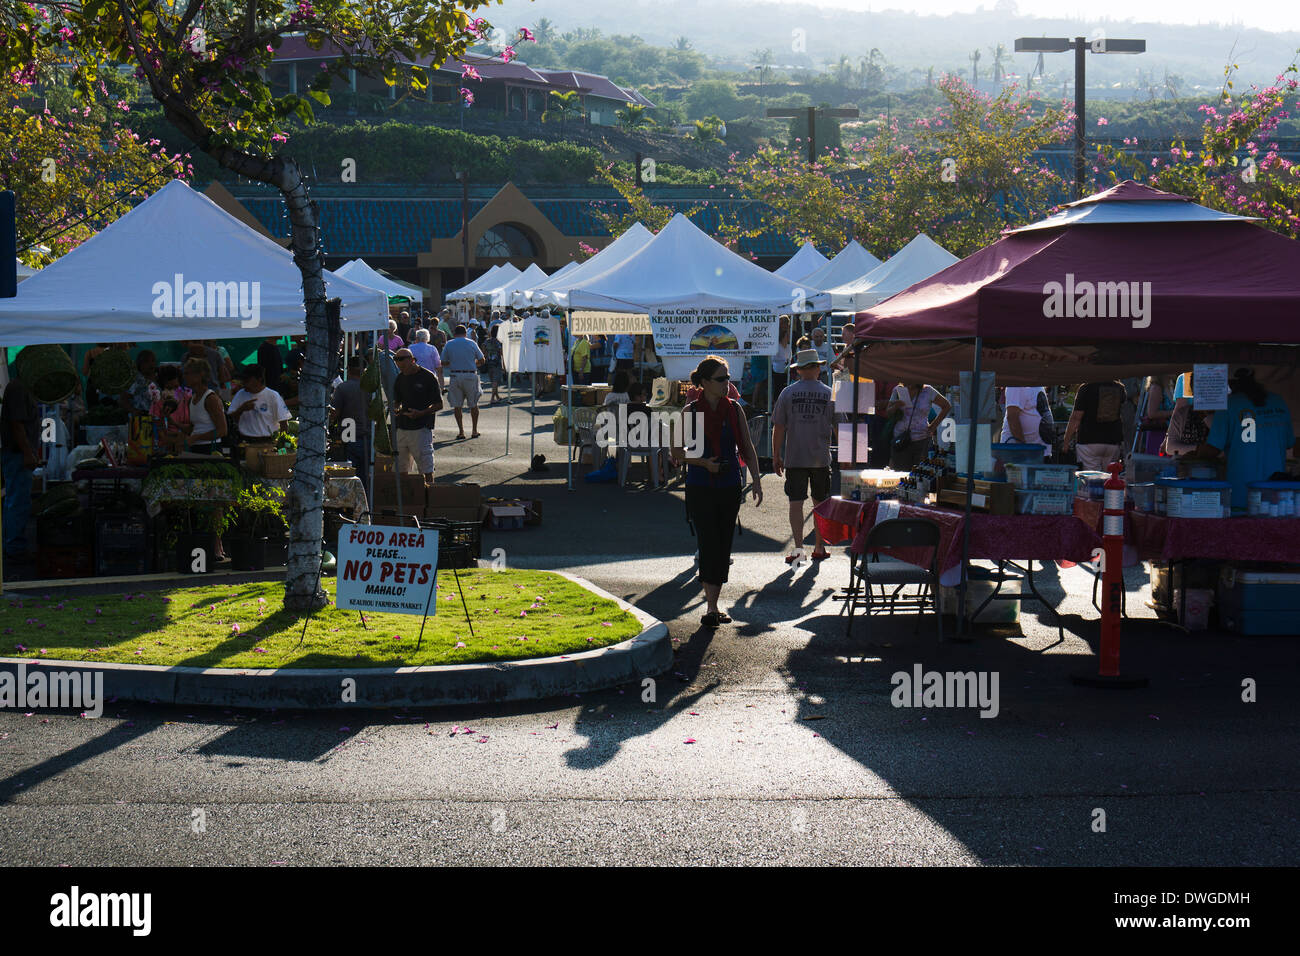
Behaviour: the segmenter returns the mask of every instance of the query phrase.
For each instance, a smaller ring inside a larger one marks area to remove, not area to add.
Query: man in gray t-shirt
[[[829,497],[831,479],[830,450],[835,418],[831,389],[819,380],[825,363],[814,348],[799,351],[792,365],[799,377],[781,392],[774,406],[773,458],[774,470],[779,477],[784,472],[794,550],[786,559],[788,564],[801,559],[804,536],[803,505],[808,496],[810,487],[814,505]],[[814,522],[816,547],[810,558],[820,560],[830,556]]]

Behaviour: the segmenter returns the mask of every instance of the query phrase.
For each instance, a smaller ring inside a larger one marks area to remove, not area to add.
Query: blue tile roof
[[[432,238],[451,238],[459,233],[462,218],[461,201],[448,198],[374,199],[358,198],[315,198],[321,229],[322,242],[329,257],[413,257],[427,251]],[[592,198],[534,199],[535,206],[566,236],[604,236],[609,234],[595,212],[594,202],[605,201],[605,209],[616,215],[625,214],[629,207],[623,200],[599,200]],[[720,220],[719,205],[735,208],[742,224],[756,225],[759,207],[751,203],[734,203],[727,201],[673,199],[659,203],[683,214],[702,206],[692,220],[707,232],[714,232]],[[279,198],[267,196],[244,196],[240,201],[273,237],[289,236],[288,214]],[[763,257],[792,255],[798,247],[784,235],[768,232],[754,239],[741,241],[741,251]],[[482,200],[470,200],[469,211],[471,219],[487,203]]]

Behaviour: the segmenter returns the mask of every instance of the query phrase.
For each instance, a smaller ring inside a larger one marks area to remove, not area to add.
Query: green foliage
[[[687,116],[696,119],[701,119],[711,116],[720,117],[724,122],[737,119],[744,115],[753,115],[752,110],[747,110],[741,99],[737,94],[734,83],[721,79],[711,79],[694,83],[684,98],[684,106]]]

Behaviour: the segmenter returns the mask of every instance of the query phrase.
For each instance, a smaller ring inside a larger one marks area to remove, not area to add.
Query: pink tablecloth
[[[1169,561],[1196,558],[1219,560],[1300,563],[1300,518],[1252,518],[1248,517],[1193,519],[1169,517],[1130,511],[1126,528],[1143,559]]]
[[[1096,531],[1074,515],[993,515],[977,513],[971,515],[970,558],[989,560],[1063,560],[1082,562],[1091,560],[1095,549],[1101,547],[1101,540]],[[861,502],[831,498],[817,506],[813,513],[824,538],[831,544],[842,542],[848,536],[840,533],[842,528],[854,528],[853,551],[861,554],[869,530],[874,525],[877,501]],[[942,573],[961,565],[964,513],[952,509],[904,504],[900,510],[900,518],[924,518],[940,525],[939,566]],[[891,552],[892,556],[912,564],[926,566],[925,551],[909,555],[906,550]]]

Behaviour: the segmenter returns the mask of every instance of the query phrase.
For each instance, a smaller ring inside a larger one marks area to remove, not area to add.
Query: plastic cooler
[[[1075,465],[1065,465],[1044,464],[1040,462],[1032,464],[1022,463],[1007,463],[1006,468],[1007,481],[1018,490],[1041,490],[1066,491],[1073,497],[1075,486]]]
[[[1168,457],[1138,453],[1134,453],[1126,459],[1125,480],[1127,485],[1150,483],[1161,477],[1176,477],[1177,467],[1175,459]]]
[[[1006,480],[1005,466],[1009,464],[1041,464],[1044,459],[1044,446],[1035,444],[1003,443],[992,443],[991,448],[993,463],[992,480]]]
[[[1074,494],[1071,489],[1060,490],[1030,489],[1030,490],[1016,490],[1016,514],[1067,515],[1073,513]]]
[[[1080,470],[1074,472],[1076,497],[1087,498],[1095,500],[1104,500],[1104,484],[1110,478],[1109,473],[1091,470]]]
[[[1145,513],[1152,513],[1156,510],[1155,489],[1155,484],[1150,482],[1127,486],[1136,510]]]
[[[1254,517],[1297,517],[1297,504],[1300,500],[1300,482],[1278,481],[1261,481],[1247,484],[1248,500],[1248,515]]]
[[[1189,518],[1222,518],[1231,517],[1231,484],[1227,482],[1169,478],[1161,478],[1156,481],[1156,501],[1157,511],[1170,517]]]
[[[1217,588],[1220,624],[1231,630],[1246,635],[1300,635],[1300,572],[1242,571],[1232,567],[1224,567],[1221,572]]]

